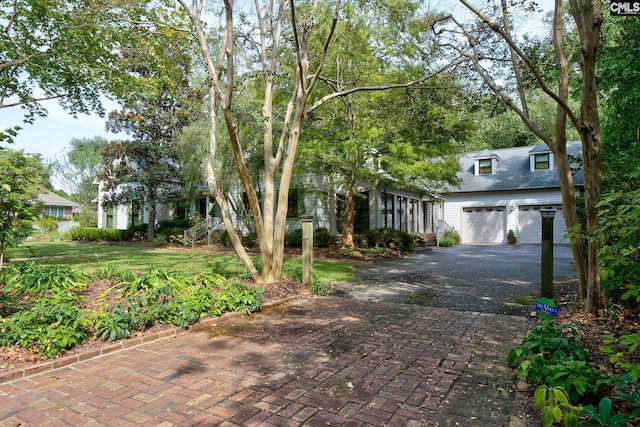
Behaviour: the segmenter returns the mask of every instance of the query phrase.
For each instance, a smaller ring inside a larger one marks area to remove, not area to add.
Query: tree
[[[467,25],[450,16],[436,21],[433,27],[442,47],[453,53],[456,58],[465,58],[490,89],[519,116],[528,129],[547,145],[554,154],[562,193],[564,218],[568,229],[572,231],[572,248],[583,309],[590,313],[602,308],[604,303],[598,262],[596,258],[599,241],[586,238],[599,228],[597,204],[600,200],[601,180],[602,143],[595,77],[596,56],[603,19],[598,1],[566,0],[573,28],[566,29],[565,2],[556,0],[553,15],[552,41],[557,89],[553,90],[546,78],[550,74],[542,72],[547,70],[531,59],[519,43],[512,29],[515,16],[508,2],[504,0],[483,12],[465,0],[459,1],[478,19]],[[586,225],[586,230],[582,229],[578,220],[576,200],[569,159],[566,152],[567,126],[575,128],[582,142]],[[532,82],[556,104],[555,124],[553,134],[544,131],[530,112],[526,86]],[[581,81],[579,91],[579,112],[572,109],[569,102],[571,61],[578,59]],[[572,46],[571,40],[575,41],[580,53],[567,52],[567,46]],[[505,71],[504,63],[510,65]]]
[[[42,189],[46,173],[39,156],[26,154],[21,151],[15,151],[7,149],[0,149],[0,271],[3,266],[5,249],[16,245],[25,237],[29,235],[31,228],[30,221],[37,220],[36,208],[37,204],[37,196]]]
[[[279,281],[282,271],[285,228],[289,191],[300,135],[305,117],[330,100],[357,92],[406,87],[426,79],[422,77],[412,82],[348,88],[343,91],[335,91],[311,102],[310,97],[318,83],[343,10],[340,0],[334,1],[313,0],[297,3],[290,1],[256,3],[252,15],[227,0],[221,15],[221,36],[215,43],[219,53],[214,55],[210,49],[211,44],[203,29],[201,18],[204,1],[195,0],[188,4],[186,0],[177,1],[188,14],[192,24],[191,30],[198,41],[207,75],[210,129],[207,167],[207,184],[220,209],[234,249],[254,280],[261,282]],[[216,154],[222,141],[217,133],[218,115],[222,116],[240,180],[247,197],[260,248],[261,272],[256,268],[237,236],[231,219],[229,202],[218,181],[225,173],[216,161]],[[253,113],[261,120],[263,165],[260,186],[254,186],[246,161],[247,144],[238,132],[235,121],[235,97],[239,84],[252,79],[260,89],[261,109]],[[246,60],[239,66],[235,64],[239,58]],[[258,198],[257,187],[261,191],[262,199]],[[235,21],[238,14],[242,19]]]
[[[636,118],[640,105],[638,94],[638,75],[640,75],[640,65],[637,59],[637,45],[628,41],[640,38],[640,23],[636,17],[615,17],[615,19],[608,20],[603,30],[603,45],[598,78],[599,85],[605,92],[603,98],[603,151],[608,154],[603,159],[603,191],[621,191],[626,193],[640,188],[640,165],[637,161],[640,157],[640,129]]]
[[[97,172],[100,166],[100,149],[107,141],[104,137],[97,136],[92,138],[72,139],[69,144],[71,146],[63,152],[60,157],[55,159],[51,164],[53,176],[56,181],[70,198],[83,206],[90,206],[98,194],[97,184],[94,183]]]
[[[135,74],[145,89],[135,100],[124,103],[123,109],[110,112],[107,129],[114,132],[127,132],[133,139],[107,143],[102,146],[102,167],[96,175],[104,184],[103,202],[108,205],[127,203],[148,206],[149,212],[147,239],[153,241],[157,204],[180,199],[184,182],[177,161],[178,155],[174,141],[180,131],[191,122],[202,118],[202,92],[190,86],[191,56],[183,33],[164,28],[154,29],[157,38],[153,42],[140,46],[132,46],[123,52],[128,63],[128,71]]]
[[[133,27],[123,20],[123,16],[111,4],[96,0],[73,0],[62,2],[42,2],[31,0],[3,0],[0,6],[0,21],[3,27],[0,33],[0,109],[11,108],[23,108],[25,112],[25,122],[32,123],[37,116],[46,116],[47,112],[43,104],[47,100],[56,100],[72,114],[96,112],[103,113],[99,95],[106,93],[119,94],[130,92],[135,88],[124,74],[119,72],[118,53],[119,49],[135,38],[132,33]],[[144,13],[144,4],[132,3],[127,6],[129,15],[136,16]],[[0,140],[12,140],[20,127],[15,126],[4,131],[0,130]]]

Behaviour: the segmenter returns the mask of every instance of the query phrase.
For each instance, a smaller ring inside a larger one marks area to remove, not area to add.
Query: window
[[[44,206],[43,209],[43,216],[58,218],[61,218],[65,217],[64,207],[60,206]]]
[[[550,169],[550,162],[549,153],[543,153],[541,154],[535,154],[534,161],[534,169],[537,170],[541,170]]]
[[[492,172],[492,160],[490,159],[480,159],[478,164],[478,168],[479,174],[491,174]]]
[[[287,218],[294,218],[299,216],[298,208],[298,189],[289,189],[288,199],[287,214]]]
[[[116,207],[114,206],[109,206],[105,207],[105,224],[106,228],[115,228],[116,224],[115,225],[116,215]]]
[[[175,219],[187,219],[188,212],[188,208],[187,203],[183,201],[180,201],[176,203]]]
[[[138,225],[143,223],[143,213],[141,207],[141,202],[139,201],[133,200],[131,206],[131,225],[134,226]]]

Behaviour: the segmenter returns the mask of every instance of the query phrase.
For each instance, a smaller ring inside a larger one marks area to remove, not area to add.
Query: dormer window
[[[529,151],[530,165],[530,172],[536,171],[553,170],[555,169],[554,157],[549,148],[545,144],[540,144]]]
[[[492,163],[491,159],[479,159],[478,172],[480,174],[491,174],[492,172]]]
[[[497,167],[497,162],[499,158],[496,154],[485,152],[478,155],[474,159],[474,169],[475,175],[495,174]]]
[[[537,170],[543,170],[550,169],[550,157],[549,153],[544,153],[542,154],[535,154],[534,159],[534,169]]]

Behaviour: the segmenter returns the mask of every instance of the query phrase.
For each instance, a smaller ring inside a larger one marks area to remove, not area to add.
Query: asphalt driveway
[[[515,245],[462,245],[446,248],[437,247],[425,252],[358,267],[356,280],[351,283],[341,284],[335,288],[334,295],[373,301],[404,302],[409,298],[422,305],[445,308],[462,311],[476,311],[486,313],[513,314],[523,314],[532,310],[531,299],[540,296],[540,271],[541,245]],[[576,277],[570,246],[557,244],[554,248],[554,281],[567,280]]]

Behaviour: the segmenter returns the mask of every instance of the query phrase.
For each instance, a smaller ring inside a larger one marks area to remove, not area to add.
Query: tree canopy
[[[178,155],[175,140],[181,130],[194,121],[203,118],[203,92],[190,86],[191,68],[191,55],[185,34],[168,28],[155,29],[156,38],[148,43],[132,47],[122,52],[129,72],[135,74],[144,91],[140,91],[135,99],[124,103],[122,109],[110,112],[107,129],[114,132],[126,132],[133,139],[108,142],[101,147],[102,167],[96,176],[104,183],[103,204],[136,203],[149,207],[148,230],[148,239],[152,240],[154,235],[156,204],[178,200],[181,196],[184,182],[178,163]]]
[[[2,268],[4,257],[4,250],[17,244],[31,233],[31,221],[37,219],[38,194],[44,189],[47,173],[38,155],[31,155],[8,149],[0,149],[0,269]]]

